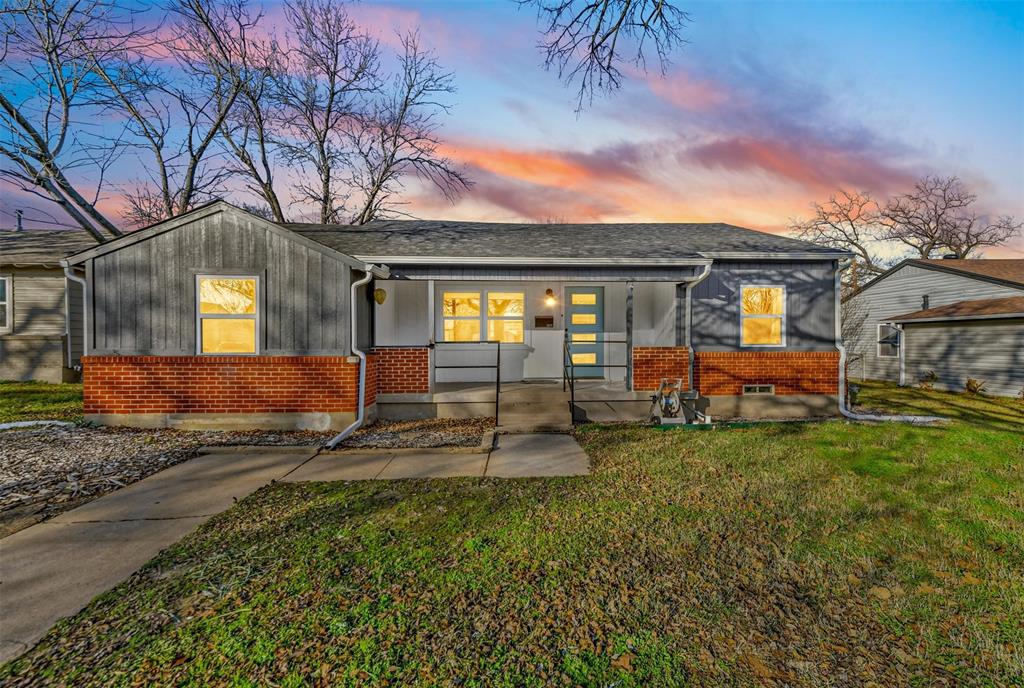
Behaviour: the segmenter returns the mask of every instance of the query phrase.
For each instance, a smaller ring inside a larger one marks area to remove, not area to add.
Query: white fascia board
[[[1024,312],[1020,313],[1006,313],[958,316],[905,319],[896,319],[888,321],[892,323],[905,324],[910,325],[918,323],[928,323],[954,321],[1004,319],[1024,318]]]
[[[491,257],[416,256],[386,256],[357,254],[353,257],[365,262],[380,263],[397,265],[406,264],[451,265],[468,265],[567,266],[699,266],[709,265],[714,261],[710,258],[668,259],[585,258]]]

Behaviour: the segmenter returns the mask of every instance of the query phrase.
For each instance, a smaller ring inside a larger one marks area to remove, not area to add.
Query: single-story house
[[[855,336],[848,336],[847,349],[851,359],[850,377],[887,380],[906,385],[926,381],[941,389],[963,391],[969,378],[986,382],[985,392],[1014,397],[1024,388],[1024,281],[1024,259],[916,259],[903,261],[849,296],[844,303],[844,316],[857,324]]]
[[[837,324],[839,271],[848,254],[801,241],[724,224],[511,224],[444,221],[379,221],[363,226],[273,223],[219,201],[69,257],[65,263],[86,279],[84,380],[86,415],[99,422],[131,425],[341,427],[361,413],[390,417],[477,414],[489,408],[480,394],[495,392],[495,371],[500,368],[500,384],[549,381],[548,389],[570,386],[583,412],[594,417],[620,403],[628,416],[647,417],[651,394],[663,378],[682,379],[684,387],[699,391],[701,408],[714,416],[798,416],[838,414],[840,355]]]
[[[97,241],[84,231],[25,229],[0,231],[0,380],[37,380],[54,383],[78,380],[82,350],[82,286],[74,282],[67,282],[60,261],[66,256],[96,245]]]

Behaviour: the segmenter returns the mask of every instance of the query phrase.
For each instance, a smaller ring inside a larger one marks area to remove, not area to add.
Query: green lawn
[[[78,421],[83,418],[82,384],[51,384],[40,382],[22,382],[0,381],[0,423],[33,420],[55,420]]]
[[[585,478],[507,481],[482,479],[277,485],[263,489],[162,554],[134,577],[59,626],[26,656],[0,669],[0,681],[188,685],[537,685],[749,685],[771,681],[799,685],[1020,685],[1024,680],[1024,444],[1017,403],[901,390],[868,384],[861,399],[873,407],[938,412],[956,403],[960,420],[942,427],[832,422],[697,432],[628,426],[586,426],[578,434],[594,463],[594,475]]]

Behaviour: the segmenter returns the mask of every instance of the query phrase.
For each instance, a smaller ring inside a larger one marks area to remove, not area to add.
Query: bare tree
[[[884,239],[900,243],[912,250],[921,258],[928,258],[937,250],[943,247],[951,228],[966,209],[976,200],[976,196],[967,190],[957,177],[926,176],[916,182],[913,189],[909,192],[895,196],[888,201],[881,210],[880,219],[885,228],[882,234]]]
[[[814,203],[812,207],[814,214],[810,219],[802,221],[791,220],[790,229],[798,238],[839,250],[850,251],[855,255],[854,262],[846,276],[847,282],[855,287],[864,279],[869,279],[885,270],[889,266],[877,253],[882,228],[879,222],[879,207],[867,191],[848,191],[841,189],[835,194],[831,195],[825,204]]]
[[[320,223],[342,222],[349,189],[345,186],[350,160],[348,145],[353,128],[358,126],[370,94],[377,88],[380,47],[377,41],[364,33],[348,15],[341,0],[295,0],[286,4],[286,15],[290,29],[286,68],[275,73],[274,88],[282,110],[280,127],[283,133],[278,144],[283,161],[314,172],[311,181],[300,180],[295,184],[296,202],[311,202],[317,207]]]
[[[120,135],[103,135],[88,124],[97,115],[96,83],[86,53],[99,44],[117,45],[139,34],[131,23],[129,15],[105,0],[21,0],[5,4],[0,20],[4,36],[0,64],[0,157],[9,163],[0,169],[1,179],[61,207],[79,225],[99,240],[122,234],[116,225],[97,208],[107,182],[106,173],[123,148]]]
[[[150,178],[136,185],[136,190],[125,194],[127,219],[140,226],[182,213],[219,194],[230,171],[208,159],[211,147],[241,90],[242,76],[234,62],[222,58],[231,52],[223,38],[230,33],[242,36],[259,21],[241,1],[217,2],[213,0],[173,0],[167,8],[174,21],[172,28],[175,37],[161,43],[159,48],[169,56],[172,67],[165,67],[166,59],[151,45],[124,44],[92,54],[91,68],[105,87],[105,106],[126,119],[136,149],[147,153],[143,166]]]
[[[546,68],[556,67],[560,79],[567,84],[578,81],[577,112],[592,101],[596,91],[610,92],[619,88],[623,79],[622,67],[628,60],[645,70],[648,57],[648,48],[652,48],[662,74],[666,71],[671,53],[686,43],[682,33],[691,20],[689,15],[673,3],[666,0],[516,0],[520,5],[536,7],[543,34],[539,47],[544,51]]]
[[[942,240],[942,247],[961,260],[975,254],[977,250],[984,247],[1002,245],[1021,233],[1024,223],[1017,221],[1011,216],[1006,215],[998,217],[993,220],[970,213],[959,217],[949,227]]]
[[[442,70],[433,55],[421,47],[418,33],[412,32],[402,37],[403,53],[400,58],[400,67],[390,86],[383,87],[372,112],[353,132],[352,143],[358,163],[354,168],[351,183],[360,193],[360,206],[353,215],[353,224],[363,224],[396,212],[394,198],[401,189],[403,176],[413,173],[433,184],[450,201],[472,184],[450,159],[439,154],[440,141],[436,136],[438,115],[450,111],[443,98],[455,92],[453,75]]]

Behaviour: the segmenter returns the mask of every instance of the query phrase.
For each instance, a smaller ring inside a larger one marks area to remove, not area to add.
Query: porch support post
[[[634,309],[634,283],[631,281],[626,281],[626,341],[626,386],[629,391],[633,391],[633,331]]]
[[[675,346],[679,347],[684,346],[688,340],[689,322],[689,311],[688,307],[689,295],[689,287],[688,283],[676,283],[675,288]]]
[[[430,394],[434,394],[435,384],[435,355],[436,351],[434,345],[436,329],[435,320],[435,283],[432,279],[427,281],[428,323],[427,343],[428,345],[428,381],[429,379],[428,389]]]

